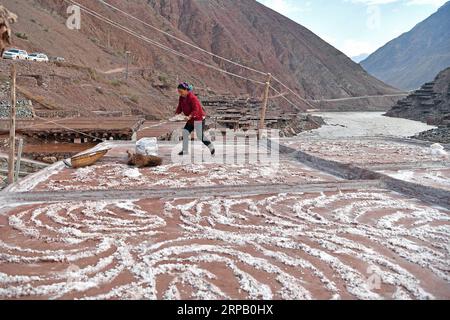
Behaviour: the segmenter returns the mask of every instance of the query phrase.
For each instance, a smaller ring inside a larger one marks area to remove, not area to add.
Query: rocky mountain
[[[19,15],[19,22],[14,25],[13,39],[14,45],[27,50],[45,52],[52,56],[63,56],[67,61],[56,68],[52,65],[38,68],[48,81],[39,86],[31,78],[33,86],[22,85],[28,92],[44,99],[51,97],[50,105],[68,109],[78,108],[94,110],[132,110],[160,116],[171,113],[177,99],[173,90],[178,80],[185,79],[194,83],[197,90],[205,93],[261,96],[263,88],[259,85],[222,74],[160,49],[83,12],[80,30],[70,30],[65,26],[68,3],[63,0],[2,0],[2,4]],[[307,29],[253,0],[232,1],[226,0],[136,0],[132,1],[108,0],[107,2],[168,33],[216,54],[274,75],[302,96],[313,99],[325,99],[357,96],[391,94],[397,90],[372,77],[352,60]],[[78,0],[81,4],[126,27],[141,35],[200,60],[243,76],[265,81],[265,76],[250,72],[196,50],[110,8],[100,1]],[[385,98],[368,105],[367,101],[352,101],[347,104],[355,108],[386,107],[392,98]],[[131,75],[128,82],[124,82],[124,69],[126,62],[125,51],[130,51]],[[34,75],[33,66],[29,67],[23,73]],[[51,77],[55,70],[60,71],[61,77]],[[301,107],[308,108],[303,102],[296,101]]]
[[[420,137],[430,140],[438,142],[450,143],[450,68],[439,73],[437,77],[431,82],[426,83],[419,89],[404,99],[399,101],[386,115],[393,117],[400,117],[425,122],[429,124],[439,126],[439,129],[427,132],[420,135]]]
[[[437,73],[450,66],[450,0],[434,14],[422,22],[417,25],[410,31],[391,41],[360,63],[369,73],[389,84],[400,89],[411,90],[417,89],[421,84],[433,80]]]
[[[16,22],[17,18],[17,16],[13,13],[6,9],[4,6],[0,5],[0,55],[3,55],[4,49],[12,43],[10,41],[11,37],[11,29],[10,25],[15,22]]]

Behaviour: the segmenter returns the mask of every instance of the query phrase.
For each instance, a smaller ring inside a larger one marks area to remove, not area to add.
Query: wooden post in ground
[[[111,48],[111,28],[108,28],[107,37],[107,47],[110,48]]]
[[[126,56],[126,81],[128,81],[129,75],[129,60],[131,52],[129,51],[127,51],[125,52]]]
[[[11,67],[11,100],[10,123],[10,135],[9,144],[10,146],[8,164],[8,184],[14,183],[14,169],[15,147],[15,141],[16,119],[16,68],[14,62]]]
[[[16,166],[15,177],[15,181],[18,181],[20,172],[21,164],[21,160],[23,148],[23,139],[20,139],[19,142],[19,144],[17,158]]]
[[[260,139],[262,134],[262,131],[265,127],[265,121],[268,103],[269,93],[270,87],[270,83],[272,76],[269,72],[267,76],[268,76],[265,88],[262,104],[260,118],[260,120],[258,128],[258,139]]]

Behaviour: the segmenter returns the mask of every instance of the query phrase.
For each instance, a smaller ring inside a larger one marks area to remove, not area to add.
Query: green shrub
[[[19,38],[24,40],[28,40],[28,38],[27,34],[18,32],[14,34]]]
[[[129,97],[131,101],[137,104],[139,103],[139,97],[134,95],[130,97]]]
[[[121,86],[122,82],[120,80],[114,79],[116,80],[111,80],[110,84],[113,86],[117,87]]]

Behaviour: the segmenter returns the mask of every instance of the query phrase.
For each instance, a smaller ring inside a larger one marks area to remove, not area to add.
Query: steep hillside
[[[419,89],[404,99],[399,101],[387,114],[388,116],[395,117],[400,117],[430,123],[428,124],[437,125],[450,124],[450,68],[447,69],[439,73],[433,81],[425,84]]]
[[[433,80],[437,73],[450,66],[450,2],[448,2],[434,14],[427,19],[420,23],[410,31],[393,40],[378,50],[360,64],[371,74],[392,86],[407,90],[416,89],[426,82]]]
[[[386,115],[393,117],[400,117],[420,121],[439,126],[440,128],[420,134],[417,138],[445,143],[450,143],[450,68],[439,73],[437,77],[431,82],[425,84],[419,89],[406,98],[398,102]]]
[[[266,72],[270,72],[303,96],[315,99],[385,94],[397,91],[367,74],[359,65],[303,27],[253,0],[235,1],[215,0],[206,1],[194,0],[140,0],[130,1],[108,0],[108,2],[169,33],[217,54]],[[4,5],[19,15],[19,21],[15,26],[13,40],[16,46],[32,51],[44,51],[53,56],[62,56],[73,66],[86,67],[96,72],[96,77],[76,83],[65,83],[60,100],[69,100],[80,95],[80,85],[110,88],[109,84],[122,80],[126,50],[131,51],[131,84],[123,85],[121,96],[135,96],[140,108],[150,113],[169,113],[176,100],[173,90],[178,79],[186,79],[193,82],[198,90],[216,94],[230,93],[235,95],[248,94],[261,96],[262,86],[221,74],[155,47],[84,13],[80,31],[69,30],[65,25],[67,2],[60,0],[28,0],[24,1],[2,0]],[[193,49],[113,10],[99,1],[78,0],[80,3],[139,33],[193,57],[244,76],[264,81],[264,76],[246,71]],[[113,96],[103,108],[115,110],[116,102]],[[366,108],[367,101],[351,101],[352,106]],[[92,97],[97,94],[108,95],[109,90],[92,91]],[[385,106],[388,100],[379,99],[376,103]],[[99,110],[99,105],[84,107]],[[51,94],[59,94],[56,88]],[[38,95],[43,95],[42,86]],[[75,99],[72,106],[79,102]],[[307,107],[299,101],[299,105]]]

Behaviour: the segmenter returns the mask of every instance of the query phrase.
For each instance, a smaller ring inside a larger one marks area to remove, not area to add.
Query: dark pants
[[[193,124],[188,122],[185,126],[183,132],[183,152],[188,154],[189,150],[189,145],[190,137],[191,133],[195,130],[198,139],[202,141],[204,145],[211,149],[212,147],[213,149],[212,142],[205,136],[204,132],[205,130],[205,126],[206,124],[204,119],[202,122],[197,121]]]

